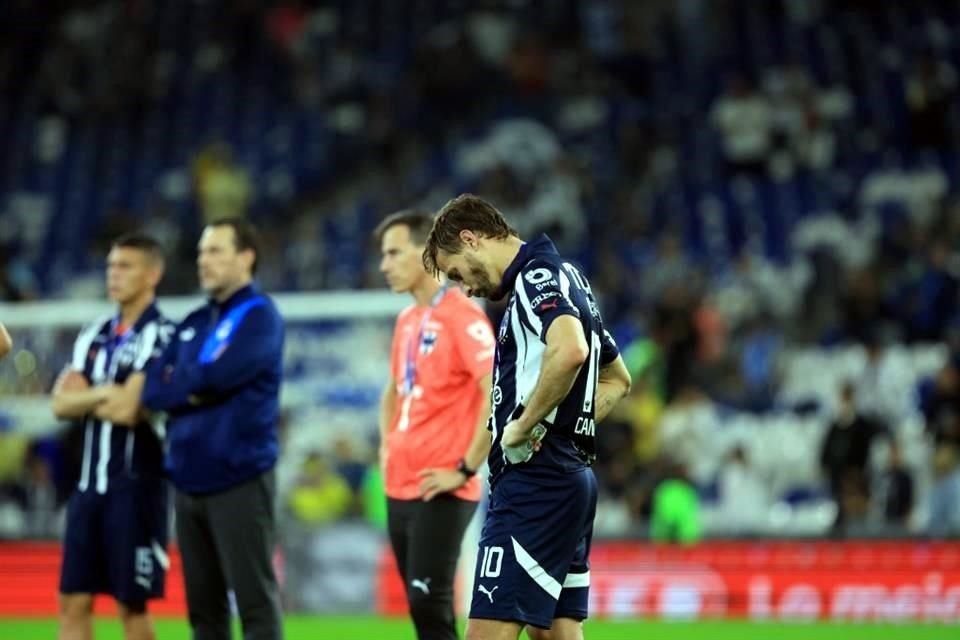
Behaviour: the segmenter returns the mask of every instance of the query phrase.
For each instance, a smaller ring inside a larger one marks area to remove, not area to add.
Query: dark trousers
[[[272,560],[276,540],[274,504],[275,500],[275,472],[271,470],[245,483],[215,494],[193,495],[177,491],[175,501],[177,538],[182,557],[190,624],[194,640],[229,640],[231,636],[228,589],[234,590],[245,640],[279,640],[282,636],[280,600]]]
[[[463,535],[476,508],[476,502],[462,500],[449,495],[440,495],[429,501],[388,499],[388,528],[391,543],[400,573],[405,585],[410,612],[419,640],[457,640],[454,606],[454,583]]]

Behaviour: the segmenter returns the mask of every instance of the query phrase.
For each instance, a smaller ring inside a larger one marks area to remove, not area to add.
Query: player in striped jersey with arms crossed
[[[590,466],[595,458],[595,423],[603,419],[630,388],[630,378],[611,335],[606,331],[589,283],[577,267],[563,259],[545,235],[524,243],[495,207],[478,197],[466,193],[448,202],[439,212],[423,252],[425,268],[461,284],[469,295],[509,300],[499,330],[495,356],[492,398],[489,506],[480,541],[474,591],[466,640],[516,640],[525,627],[532,640],[582,640],[582,621],[588,616],[589,558],[598,488]]]
[[[78,486],[69,500],[61,577],[61,615],[60,640],[87,640],[92,638],[92,604],[95,593],[108,593],[116,599],[127,640],[147,640],[155,637],[147,611],[147,600],[162,597],[167,566],[168,490],[163,474],[163,426],[146,420],[139,404],[146,366],[161,355],[176,328],[155,306],[155,292],[163,273],[163,256],[159,244],[148,236],[132,234],[116,239],[107,258],[106,281],[109,298],[118,304],[117,314],[93,323],[80,333],[75,343],[72,361],[61,373],[53,389],[53,410],[58,418],[79,423],[84,430],[83,458]]]

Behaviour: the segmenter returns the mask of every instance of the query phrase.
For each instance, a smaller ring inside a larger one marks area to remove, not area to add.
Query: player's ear
[[[254,272],[254,266],[256,262],[256,254],[253,250],[248,248],[242,251],[241,254],[243,256],[244,262],[249,272],[252,273]]]
[[[164,272],[164,268],[163,264],[158,264],[149,270],[149,282],[152,288],[156,288],[162,280]]]
[[[459,238],[464,245],[472,249],[476,249],[479,242],[479,236],[475,232],[465,229],[459,232]]]

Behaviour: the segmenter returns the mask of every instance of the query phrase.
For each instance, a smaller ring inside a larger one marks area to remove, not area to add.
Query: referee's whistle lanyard
[[[445,282],[435,294],[432,298],[428,308],[421,319],[417,333],[411,338],[408,342],[404,371],[404,375],[402,391],[404,395],[410,395],[413,391],[416,378],[416,357],[422,343],[426,326],[430,319],[433,310],[439,303],[449,288],[449,282]]]

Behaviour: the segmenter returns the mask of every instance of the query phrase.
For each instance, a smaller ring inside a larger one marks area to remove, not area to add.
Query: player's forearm
[[[491,434],[487,427],[491,409],[490,399],[491,377],[488,373],[480,382],[480,386],[484,403],[481,409],[472,439],[464,456],[464,461],[469,469],[476,470],[481,466],[489,454],[491,443]]]
[[[67,420],[79,419],[93,412],[106,398],[106,390],[101,386],[88,389],[76,391],[60,391],[54,394],[52,400],[52,406],[54,414],[58,419]]]
[[[130,375],[123,385],[115,385],[109,390],[106,402],[97,409],[98,417],[108,420],[115,424],[132,427],[137,425],[142,415],[141,397],[144,386],[145,376],[141,371]]]
[[[481,467],[489,455],[491,444],[491,434],[485,424],[481,429],[476,432],[464,456],[464,460],[468,468],[475,471]]]
[[[631,377],[621,357],[618,356],[614,361],[600,369],[594,406],[595,410],[595,420],[599,422],[605,419],[621,399],[629,392],[632,382]]]
[[[191,396],[173,367],[167,367],[162,370],[152,370],[147,373],[139,402],[142,406],[151,411],[173,413],[189,410],[200,403],[191,402]]]
[[[12,339],[5,327],[1,322],[0,324],[0,358],[2,358],[9,354],[13,347]]]
[[[518,427],[525,432],[529,432],[555,408],[560,404],[570,391],[582,365],[582,360],[565,353],[563,349],[552,349],[548,348],[543,360],[540,376],[523,412],[517,419]]]
[[[597,387],[595,405],[595,422],[601,422],[606,418],[620,400],[625,396],[629,389],[621,383],[616,381],[599,381]]]

